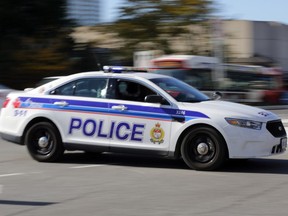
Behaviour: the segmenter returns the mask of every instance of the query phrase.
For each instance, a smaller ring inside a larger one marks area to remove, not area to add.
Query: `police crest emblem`
[[[152,128],[150,132],[150,137],[151,137],[150,141],[155,144],[160,144],[164,142],[164,141],[163,137],[164,139],[165,133],[163,129],[162,130],[160,123],[156,123],[155,125],[156,126]]]

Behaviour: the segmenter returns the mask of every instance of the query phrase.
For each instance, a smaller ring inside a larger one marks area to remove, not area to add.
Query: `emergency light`
[[[148,69],[146,68],[133,67],[127,66],[104,66],[103,69],[105,73],[115,73],[132,72],[148,72]]]

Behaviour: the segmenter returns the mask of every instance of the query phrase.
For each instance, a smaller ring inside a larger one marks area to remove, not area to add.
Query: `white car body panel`
[[[0,132],[4,138],[10,137],[23,138],[27,124],[37,118],[45,118],[54,123],[61,135],[63,143],[71,144],[121,148],[128,148],[138,150],[163,151],[166,156],[171,155],[176,151],[179,138],[187,128],[200,124],[215,128],[222,136],[226,142],[230,158],[246,158],[268,156],[283,152],[287,149],[284,143],[280,152],[276,151],[272,153],[272,149],[281,144],[281,139],[286,139],[286,134],[275,138],[266,128],[267,121],[280,121],[279,117],[268,111],[253,107],[219,100],[194,103],[178,102],[170,95],[158,86],[146,80],[152,78],[165,76],[153,74],[124,74],[123,78],[131,79],[148,86],[170,101],[170,105],[161,105],[157,103],[149,103],[125,101],[116,99],[109,99],[55,95],[49,95],[50,90],[76,79],[86,77],[100,77],[113,78],[121,75],[96,72],[71,75],[51,82],[27,92],[17,92],[9,94],[10,102],[1,112],[0,121]],[[230,125],[225,119],[227,117],[262,122],[262,129],[258,130]],[[20,97],[19,109],[14,103]],[[116,110],[122,106],[129,109],[121,111]],[[103,105],[102,109],[94,107],[98,104]],[[59,102],[68,102],[68,104],[61,106]]]

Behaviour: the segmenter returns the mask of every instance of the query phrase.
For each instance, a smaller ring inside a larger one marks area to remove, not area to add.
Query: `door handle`
[[[54,102],[53,104],[59,106],[63,106],[61,107],[67,106],[70,104],[65,101],[56,101],[58,102]]]
[[[122,111],[127,110],[127,107],[123,105],[116,105],[111,107],[113,108],[111,109],[118,110]]]

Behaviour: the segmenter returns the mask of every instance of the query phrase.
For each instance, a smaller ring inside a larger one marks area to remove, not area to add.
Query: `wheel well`
[[[175,152],[174,155],[175,158],[180,158],[181,156],[181,150],[180,152],[182,142],[184,138],[187,134],[187,133],[195,128],[200,127],[206,127],[214,129],[222,138],[224,140],[226,148],[226,152],[228,159],[229,157],[229,153],[226,141],[222,134],[214,127],[210,125],[204,124],[196,124],[194,125],[193,125],[187,128],[182,132],[177,141],[176,146]]]
[[[50,119],[43,117],[38,117],[33,119],[26,125],[26,126],[24,130],[23,134],[21,138],[21,144],[25,145],[24,144],[24,141],[27,130],[33,125],[39,122],[48,122],[52,124],[58,131],[60,135],[61,137],[61,135],[58,128],[57,127]],[[62,140],[62,137],[61,138]]]

